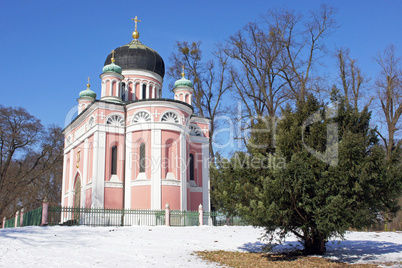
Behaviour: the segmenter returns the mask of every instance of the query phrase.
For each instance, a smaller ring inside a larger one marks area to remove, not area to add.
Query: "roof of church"
[[[163,78],[165,73],[165,67],[164,62],[161,56],[154,50],[142,44],[138,39],[134,39],[129,43],[120,47],[116,48],[114,56],[116,64],[124,70],[134,69],[145,70],[151,71],[156,73]],[[104,66],[111,64],[112,54],[111,52],[107,57]]]

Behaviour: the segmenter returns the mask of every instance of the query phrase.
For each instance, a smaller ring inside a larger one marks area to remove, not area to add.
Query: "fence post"
[[[167,203],[166,202],[165,209],[165,224],[166,226],[170,226],[170,205]]]
[[[45,199],[42,204],[42,219],[40,227],[41,226],[46,226],[48,223],[48,208],[49,204],[46,199]]]
[[[20,214],[20,227],[23,227],[23,222],[24,212],[24,208],[22,208]]]
[[[5,228],[6,217],[3,218],[2,228]]]
[[[18,225],[18,223],[19,211],[17,211],[15,216],[14,227],[16,228]]]
[[[202,226],[203,224],[203,208],[202,204],[200,204],[198,209],[199,211],[199,225]]]

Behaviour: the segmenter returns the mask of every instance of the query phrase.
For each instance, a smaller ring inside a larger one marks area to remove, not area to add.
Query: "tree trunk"
[[[320,236],[314,233],[314,230],[312,234],[305,236],[303,253],[306,255],[324,255],[326,251],[326,249],[325,245],[327,241]]]

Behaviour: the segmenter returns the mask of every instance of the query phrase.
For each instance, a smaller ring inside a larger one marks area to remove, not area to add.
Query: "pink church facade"
[[[184,78],[184,72],[181,79],[176,81],[174,90],[174,99],[162,99],[162,91],[164,71],[164,62],[157,52],[147,47],[135,38],[130,43],[118,48],[107,57],[101,78],[101,98],[97,101],[96,94],[88,88],[80,93],[78,101],[78,116],[64,129],[65,141],[62,194],[62,206],[93,208],[136,209],[162,209],[168,203],[173,210],[197,210],[200,204],[208,211],[210,207],[209,187],[209,119],[196,116],[192,104],[193,89],[191,81]]]

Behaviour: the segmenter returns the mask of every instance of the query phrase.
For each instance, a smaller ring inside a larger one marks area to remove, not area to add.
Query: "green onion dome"
[[[184,77],[184,70],[181,75],[182,75],[182,78],[178,80],[174,83],[174,87],[176,88],[181,86],[185,86],[188,87],[193,88],[193,83],[189,80]]]
[[[112,63],[104,66],[102,70],[104,72],[102,73],[110,72],[114,72],[120,74],[122,73],[122,68],[114,63],[113,61]]]
[[[82,91],[79,93],[79,97],[82,98],[88,97],[91,98],[96,99],[96,93],[91,90],[90,88],[90,84],[88,82],[87,87],[87,89]]]

